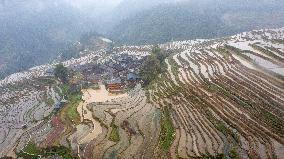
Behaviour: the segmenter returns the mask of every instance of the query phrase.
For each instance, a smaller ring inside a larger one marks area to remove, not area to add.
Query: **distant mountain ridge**
[[[202,38],[213,38],[236,34],[237,33],[254,29],[259,29],[265,27],[279,27],[284,26],[284,21],[282,17],[284,10],[281,6],[284,2],[278,1],[256,1],[254,0],[245,2],[228,0],[223,1],[219,0],[220,1],[204,0],[198,1],[192,0],[194,1],[184,1],[177,3],[161,4],[153,8],[139,12],[126,19],[122,20],[110,33],[110,37],[123,44],[138,44],[157,43],[175,40],[180,40]]]

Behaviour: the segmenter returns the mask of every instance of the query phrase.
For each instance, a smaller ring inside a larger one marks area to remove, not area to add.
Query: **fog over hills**
[[[179,3],[171,4],[163,4],[139,13],[122,21],[117,25],[114,28],[111,32],[111,37],[123,43],[141,44],[157,42],[164,42],[172,40],[181,40],[201,38],[211,38],[230,35],[240,32],[255,29],[275,27],[279,27],[284,25],[284,21],[282,17],[284,10],[283,8],[284,2],[278,1],[273,2],[271,1],[241,1],[223,0],[213,1],[211,0],[197,1],[191,0],[193,1],[183,1]]]
[[[244,0],[238,1],[226,0],[156,0],[62,0],[1,0],[0,6],[0,79],[12,73],[23,70],[36,65],[51,62],[59,56],[62,52],[66,52],[66,48],[72,48],[73,44],[89,32],[95,32],[113,40],[117,45],[124,44],[140,44],[164,42],[174,40],[182,40],[200,38],[211,38],[235,34],[240,32],[254,29],[279,27],[284,25],[283,14],[283,1],[279,0],[263,0],[259,1],[255,0]],[[73,57],[73,53],[70,53],[69,57]]]

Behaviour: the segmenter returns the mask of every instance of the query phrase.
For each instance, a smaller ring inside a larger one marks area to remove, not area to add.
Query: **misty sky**
[[[12,9],[16,7],[19,7],[33,9],[39,11],[43,9],[44,9],[50,5],[59,6],[63,5],[68,6],[70,6],[74,8],[79,9],[82,11],[88,11],[93,10],[94,12],[97,11],[102,11],[107,9],[111,9],[118,5],[122,0],[0,0],[0,11]]]
[[[69,5],[75,8],[80,9],[91,9],[96,10],[96,9],[100,10],[104,9],[108,9],[112,8],[116,6],[124,0],[0,0],[0,6],[9,7],[12,5],[18,5],[25,6],[36,7],[40,8],[46,6],[44,5],[53,3],[54,5],[58,5],[62,4]],[[141,1],[143,4],[143,1],[147,3],[149,2],[154,3],[156,2],[154,1],[162,1],[166,2],[173,1],[181,1],[179,0],[133,0],[126,0],[128,1],[137,2],[141,4]]]
[[[73,7],[79,9],[89,9],[87,10],[96,9],[109,9],[114,7],[118,5],[122,0],[61,0],[66,2],[68,3]]]

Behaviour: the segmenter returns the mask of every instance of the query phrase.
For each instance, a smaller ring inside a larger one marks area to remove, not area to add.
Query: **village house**
[[[86,77],[87,78],[85,79],[91,83],[91,88],[96,89],[100,89],[99,83],[103,80],[100,79],[102,79],[102,75],[98,75],[92,74],[93,75],[89,75]]]
[[[114,79],[109,80],[106,82],[106,86],[107,90],[111,93],[122,93],[123,91],[123,85],[120,78],[115,78],[117,79],[112,78]]]
[[[54,68],[49,68],[51,69],[47,69],[45,73],[46,76],[54,76]]]
[[[136,73],[135,73],[131,72],[127,74],[127,81],[130,82],[136,82],[141,79],[140,78]]]

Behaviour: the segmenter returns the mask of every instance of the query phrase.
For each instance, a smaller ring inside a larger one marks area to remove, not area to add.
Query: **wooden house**
[[[106,85],[107,89],[110,93],[122,93],[123,91],[123,85],[121,81],[121,79],[117,78],[118,79],[114,79],[108,80]]]

